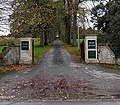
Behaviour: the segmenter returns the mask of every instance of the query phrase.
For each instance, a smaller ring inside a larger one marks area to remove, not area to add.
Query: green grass
[[[47,52],[49,51],[47,50],[49,50],[51,46],[49,45],[44,47],[40,47],[40,42],[39,38],[35,38],[34,41],[34,59],[35,65],[41,57]],[[0,46],[0,54],[1,54],[3,49],[5,48],[3,47],[6,47],[8,41],[10,42],[10,40],[11,40],[13,39],[9,39],[9,40],[7,40],[6,45],[2,46]],[[14,39],[13,42],[17,45],[19,45],[20,42],[19,39]],[[1,39],[1,41],[6,40],[6,39]]]
[[[5,48],[3,47],[6,47],[14,43],[15,45],[19,45],[20,41],[19,39],[11,38],[0,38],[0,54],[1,54],[3,49]]]
[[[2,50],[7,46],[0,46],[0,55],[2,52]]]
[[[40,47],[40,41],[36,39],[35,38],[34,47],[34,63],[37,64],[40,59],[41,59],[44,54],[48,52],[48,50],[52,47],[49,45],[43,47]]]
[[[106,71],[110,70],[108,71],[111,72],[120,72],[120,65],[110,64],[100,64],[102,67],[107,68],[111,68],[109,69],[103,69]]]
[[[76,45],[75,47],[71,45],[65,44],[67,43],[62,43],[66,49],[73,57],[76,62],[80,62],[80,51],[78,51],[78,47]]]
[[[48,50],[52,47],[49,45],[44,47],[40,47],[40,42],[38,38],[35,38],[34,43],[34,64],[37,64],[40,59],[40,57],[41,59],[43,55],[47,52],[48,52]],[[4,66],[5,65],[1,66],[0,67],[0,74],[5,74],[6,73],[13,72],[17,71],[17,72],[25,69],[28,68],[32,67],[32,65],[8,65]],[[7,46],[0,46],[0,54],[2,51],[2,49],[5,49],[3,48]]]
[[[19,45],[20,40],[15,38],[0,38],[0,46],[7,46],[12,44]]]

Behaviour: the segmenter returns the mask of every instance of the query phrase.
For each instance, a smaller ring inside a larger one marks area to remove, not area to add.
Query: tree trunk
[[[40,36],[40,46],[43,47],[44,45],[44,34],[43,32]]]
[[[47,33],[46,31],[44,37],[45,35],[44,39],[45,37],[44,41],[45,39],[44,45],[48,45],[47,38]]]
[[[71,13],[72,11],[72,16],[71,14],[72,20],[71,18],[72,26],[72,32],[73,30],[72,34],[73,42],[72,40],[72,45],[75,46],[76,46],[76,41],[77,27],[77,19],[76,21],[77,17],[77,13],[78,3],[76,0],[72,0],[72,8],[73,6]]]
[[[73,44],[72,42],[73,46],[76,46],[76,36],[77,32],[76,19],[76,15],[78,14],[74,13],[73,16],[73,34],[72,32],[73,36],[72,34],[73,38]]]
[[[65,20],[66,22],[66,43],[70,44],[71,40],[70,42],[70,15],[68,13]]]

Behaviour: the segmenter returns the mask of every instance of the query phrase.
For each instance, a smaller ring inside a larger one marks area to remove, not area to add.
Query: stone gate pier
[[[34,53],[33,46],[33,39],[30,37],[22,37],[24,38],[20,38],[20,62],[18,63],[23,64],[32,64],[33,62],[33,54],[34,56],[33,51]]]

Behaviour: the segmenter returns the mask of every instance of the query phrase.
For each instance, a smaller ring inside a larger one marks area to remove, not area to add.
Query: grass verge
[[[74,47],[65,43],[62,42],[62,43],[67,50],[73,57],[75,61],[80,62],[81,62],[80,57],[80,51],[78,51],[77,47]],[[111,68],[109,69],[104,69],[106,70],[110,70],[107,72],[120,72],[120,66],[119,65],[105,64],[99,64],[104,68]]]
[[[65,43],[62,42],[62,43],[66,49],[73,57],[73,58],[76,62],[80,62],[80,51],[78,51],[78,49],[75,45],[75,47],[71,45],[69,45]]]
[[[39,63],[37,62],[40,61],[40,60],[44,54],[48,52],[48,50],[52,47],[49,45],[43,47],[39,47],[41,46],[36,44],[34,47],[34,64],[35,64]]]
[[[119,65],[111,64],[101,64],[102,67],[106,68],[110,68],[111,69],[110,72],[120,72],[120,66]]]
[[[2,52],[2,50],[7,46],[0,46],[0,55]]]
[[[43,47],[40,47],[40,42],[38,38],[35,38],[34,43],[34,64],[37,64],[38,62],[47,51],[48,53],[48,50],[52,47],[49,45]],[[0,74],[2,74],[5,73],[3,74],[11,72],[24,70],[32,67],[34,65],[25,65],[19,64],[17,65],[12,65],[0,66]],[[5,49],[3,48],[7,46],[0,46],[0,53],[2,53],[2,49]]]

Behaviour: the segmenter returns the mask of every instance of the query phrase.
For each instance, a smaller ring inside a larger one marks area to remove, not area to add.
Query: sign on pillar
[[[33,62],[33,42],[32,38],[28,37],[30,38],[26,37],[24,38],[20,38],[20,64],[32,64]]]
[[[98,62],[97,53],[98,53],[97,50],[97,34],[87,34],[89,35],[85,35],[85,62],[88,63],[97,63]]]

